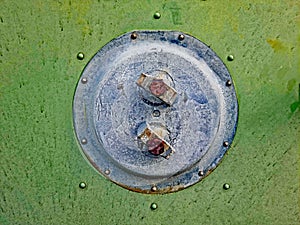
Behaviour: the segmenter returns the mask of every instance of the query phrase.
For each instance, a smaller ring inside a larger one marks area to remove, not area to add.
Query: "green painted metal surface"
[[[211,1],[72,1],[15,1],[1,0],[0,19],[0,224],[299,224],[299,180],[300,98],[299,94],[300,72],[300,35],[299,31],[300,15],[299,0],[275,1]],[[208,44],[223,59],[230,71],[236,85],[240,107],[238,130],[233,145],[218,168],[202,182],[180,192],[164,195],[146,195],[130,192],[114,184],[97,174],[81,155],[73,130],[72,119],[72,100],[77,81],[84,66],[97,50],[113,38],[134,29],[153,29],[180,30],[191,34]],[[85,58],[80,61],[76,56],[79,51],[85,52]],[[82,180],[88,185],[84,190],[78,187]],[[161,19],[153,19],[154,12],[160,12]],[[150,205],[154,202],[159,206],[156,210],[151,210]],[[229,54],[234,54],[234,61],[226,61]],[[223,183],[230,183],[230,189],[224,190]]]

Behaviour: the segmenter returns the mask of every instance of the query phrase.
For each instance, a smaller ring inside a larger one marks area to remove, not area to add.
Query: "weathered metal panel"
[[[300,124],[299,97],[300,69],[299,0],[281,1],[209,1],[70,1],[14,1],[2,0],[0,11],[0,162],[0,224],[299,224],[299,130]],[[237,133],[232,148],[219,167],[202,182],[177,193],[165,195],[145,195],[128,191],[110,182],[96,173],[83,158],[76,142],[72,124],[72,101],[75,88],[83,67],[98,49],[113,38],[128,31],[141,29],[166,30],[178,30],[191,34],[209,45],[225,62],[235,82],[239,103],[239,121]],[[84,52],[84,60],[77,60],[77,52]],[[152,16],[158,11],[161,16],[158,20]],[[86,182],[86,188],[79,188],[80,182]],[[233,55],[233,61],[227,61],[227,55]],[[154,202],[158,205],[154,211],[150,206]],[[225,183],[230,185],[229,189],[222,188]]]

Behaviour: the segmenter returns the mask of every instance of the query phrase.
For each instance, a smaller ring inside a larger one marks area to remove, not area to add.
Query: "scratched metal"
[[[110,180],[130,190],[146,193],[166,193],[180,190],[194,184],[202,179],[216,167],[228,149],[233,139],[237,125],[238,107],[234,85],[228,85],[227,81],[232,81],[230,74],[221,60],[210,48],[192,36],[185,34],[184,40],[178,39],[181,32],[173,31],[136,31],[137,37],[133,39],[131,33],[127,33],[113,40],[99,50],[86,66],[81,76],[80,81],[84,78],[87,82],[79,81],[74,98],[73,107],[74,125],[77,137],[84,154],[94,168]],[[168,132],[166,140],[176,152],[168,158],[152,155],[142,146],[138,136],[138,132],[144,125],[165,127]],[[159,74],[164,74],[170,85],[177,91],[178,95],[174,103],[170,106],[135,84],[142,72],[152,76]],[[159,111],[159,116],[153,115],[153,111]],[[151,190],[152,185],[157,187],[155,191]],[[229,146],[222,144],[227,141]],[[81,141],[87,139],[87,143]]]

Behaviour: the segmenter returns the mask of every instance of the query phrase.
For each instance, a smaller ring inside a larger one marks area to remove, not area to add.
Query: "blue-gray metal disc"
[[[137,31],[133,33],[127,33],[111,41],[98,51],[89,62],[83,71],[75,93],[73,105],[74,127],[82,151],[93,167],[107,178],[123,187],[134,191],[146,193],[166,193],[180,190],[194,184],[202,179],[212,171],[219,163],[232,142],[236,129],[238,114],[238,105],[235,91],[231,76],[222,61],[210,48],[194,37],[177,31]],[[146,74],[150,77],[162,77],[171,89],[176,91],[176,100],[169,104],[140,87],[136,82],[142,74]],[[164,140],[174,152],[170,156],[167,152],[161,155],[153,155],[145,148],[139,134],[147,125],[150,129],[164,130]]]

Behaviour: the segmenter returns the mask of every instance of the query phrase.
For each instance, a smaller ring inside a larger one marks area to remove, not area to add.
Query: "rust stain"
[[[163,194],[175,192],[182,190],[185,188],[183,185],[169,186],[162,189],[158,189],[157,191],[152,191],[147,189],[143,189],[135,188],[123,185],[115,182],[118,185],[131,191],[140,193],[149,194]]]

